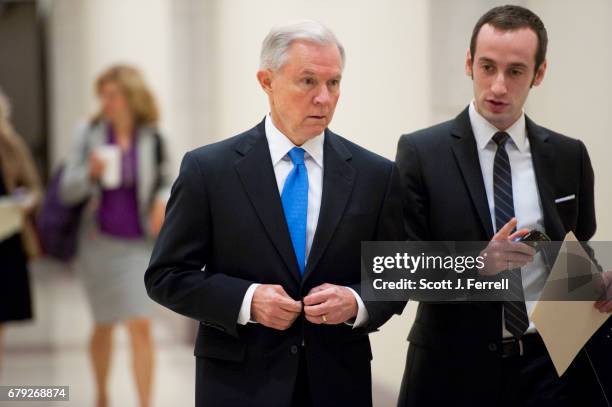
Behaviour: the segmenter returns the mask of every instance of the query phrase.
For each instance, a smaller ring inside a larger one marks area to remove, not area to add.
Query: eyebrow
[[[529,68],[526,64],[522,63],[511,63],[510,66],[512,68],[522,68],[527,69]]]
[[[315,72],[308,69],[306,69],[300,73],[300,76],[307,75],[315,76],[317,75]],[[342,74],[339,74],[334,77],[330,79],[335,79],[339,80],[342,78]]]
[[[520,62],[516,62],[514,63],[510,63],[509,66],[511,68],[522,68],[526,69],[530,68],[525,64]],[[485,57],[481,57],[478,62],[481,63],[488,63],[495,64],[497,63],[493,60],[489,58]]]

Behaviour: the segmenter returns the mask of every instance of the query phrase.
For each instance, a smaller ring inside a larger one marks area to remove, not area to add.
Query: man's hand
[[[523,236],[530,231],[527,229],[522,229],[512,233],[517,226],[517,222],[516,218],[512,218],[509,222],[500,229],[493,237],[488,245],[480,254],[485,257],[485,266],[480,272],[481,275],[486,276],[496,275],[502,271],[521,267],[531,262],[536,253],[535,249],[524,243],[511,241],[514,239]]]
[[[316,324],[329,324],[333,325],[343,323],[357,316],[358,308],[357,302],[354,295],[348,287],[341,286],[325,283],[312,289],[304,299],[304,309],[307,321]]]
[[[595,302],[594,307],[598,310],[603,313],[612,313],[612,271],[607,271],[602,274],[602,292],[603,290],[602,298],[604,299]]]
[[[285,330],[289,328],[301,313],[302,309],[301,302],[293,300],[280,285],[261,284],[255,289],[251,304],[251,318],[257,322],[267,327],[279,330]]]

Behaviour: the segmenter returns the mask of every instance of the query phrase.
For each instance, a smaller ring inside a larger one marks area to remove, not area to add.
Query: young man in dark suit
[[[465,66],[466,73],[473,81],[474,101],[453,120],[400,137],[396,159],[405,198],[405,221],[411,239],[428,241],[489,241],[510,240],[534,229],[544,232],[553,240],[563,240],[567,232],[572,231],[580,241],[589,241],[596,229],[594,205],[594,175],[586,148],[582,142],[539,126],[524,114],[523,107],[531,89],[543,81],[546,70],[547,32],[541,20],[529,10],[516,6],[495,7],[481,17],[474,28]],[[573,406],[571,385],[582,384],[580,399],[584,403],[591,397],[601,403],[601,392],[582,354],[563,378],[558,378],[542,340],[529,316],[542,287],[547,275],[540,255],[536,256],[520,243],[498,253],[502,263],[511,262],[515,268],[522,266],[522,294],[528,301],[464,303],[420,303],[409,338],[410,343],[399,402],[403,406],[451,405],[456,406]],[[610,312],[610,301],[595,303],[601,312]]]
[[[404,239],[398,177],[393,163],[360,147],[327,129],[339,97],[345,51],[330,30],[311,20],[275,27],[263,42],[258,80],[269,99],[270,112],[260,124],[238,136],[186,153],[169,201],[166,218],[144,279],[150,298],[169,308],[200,322],[195,348],[196,364],[196,406],[368,406],[372,404],[370,363],[372,357],[367,332],[374,329],[360,295],[360,241]]]

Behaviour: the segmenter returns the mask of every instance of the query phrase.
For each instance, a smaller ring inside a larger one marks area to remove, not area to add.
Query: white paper
[[[594,301],[538,301],[531,315],[531,319],[534,323],[545,344],[559,377],[565,372],[578,353],[592,336],[608,318],[610,314],[604,314],[594,308]],[[570,254],[577,255],[591,262],[591,260],[580,244],[567,244],[567,242],[577,242],[575,235],[570,232],[566,237],[544,287],[542,298],[552,298],[545,292],[552,290],[558,292],[558,281],[567,281],[568,272],[564,255]],[[588,284],[580,288],[585,291],[594,289],[594,281],[592,285]]]

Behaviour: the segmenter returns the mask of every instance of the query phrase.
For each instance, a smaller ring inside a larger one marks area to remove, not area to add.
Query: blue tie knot
[[[294,165],[303,165],[304,163],[304,158],[305,150],[299,147],[294,147],[288,152],[288,156],[289,156]]]

